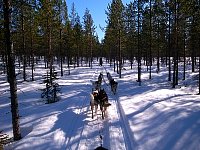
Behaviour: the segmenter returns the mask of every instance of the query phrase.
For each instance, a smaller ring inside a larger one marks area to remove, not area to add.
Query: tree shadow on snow
[[[75,144],[77,145],[80,140],[80,139],[84,125],[85,124],[87,124],[87,121],[85,119],[87,115],[87,111],[84,111],[79,114],[74,112],[72,109],[68,109],[70,110],[67,110],[58,115],[58,119],[57,120],[55,123],[54,128],[53,126],[52,131],[57,131],[55,130],[62,131],[64,134],[64,140],[63,145],[59,148],[62,149],[66,149],[66,147],[70,147]],[[79,133],[80,131],[80,134],[76,134]]]
[[[200,125],[200,121],[199,114],[200,116],[200,111],[196,111],[198,112],[194,112],[185,117],[181,117],[180,119],[174,119],[165,130],[161,135],[162,135],[162,137],[157,143],[159,144],[153,149],[157,150],[158,149],[167,150],[171,149],[176,150],[187,150],[191,149],[194,150],[198,150],[200,147]],[[169,121],[168,120],[175,115],[173,111],[173,113],[169,114],[164,114],[166,119],[165,121]],[[176,114],[183,112],[181,110],[177,110]]]
[[[130,119],[136,120],[133,118],[141,113],[145,113],[148,109],[153,108],[155,113],[146,118],[142,118],[135,123],[136,126],[141,126],[140,130],[134,131],[141,134],[139,139],[140,143],[143,143],[143,147],[146,143],[153,142],[151,146],[151,150],[186,150],[190,149],[197,150],[200,148],[200,127],[199,129],[200,123],[200,117],[199,119],[200,111],[197,109],[191,109],[190,110],[191,106],[187,107],[189,104],[193,106],[198,105],[200,101],[190,100],[183,100],[179,99],[173,109],[165,110],[156,109],[156,107],[152,107],[156,104],[160,102],[172,99],[176,97],[181,97],[181,95],[172,96],[167,98],[155,101],[148,104],[141,109],[127,116]]]

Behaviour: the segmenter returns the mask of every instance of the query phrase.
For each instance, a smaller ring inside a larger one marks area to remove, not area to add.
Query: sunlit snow
[[[186,80],[182,81],[181,72],[179,85],[173,89],[171,84],[168,80],[168,69],[162,65],[160,73],[156,73],[156,66],[152,66],[152,79],[149,79],[149,72],[146,71],[146,67],[142,66],[142,83],[140,87],[137,81],[137,63],[132,71],[127,62],[124,66],[125,70],[122,70],[122,78],[117,74],[109,64],[103,63],[104,67],[98,66],[98,62],[95,61],[92,68],[85,66],[72,69],[69,76],[66,72],[62,78],[58,69],[58,79],[56,81],[61,86],[60,101],[47,105],[41,97],[42,89],[46,87],[43,82],[44,78],[42,77],[46,72],[42,60],[35,68],[35,82],[28,81],[22,82],[22,73],[17,76],[18,81],[17,88],[19,108],[21,133],[23,138],[19,140],[6,145],[4,150],[92,150],[101,145],[110,150],[191,150],[200,150],[200,98],[198,94],[198,81],[192,80],[195,73],[191,73],[190,66],[187,65]],[[103,73],[104,79],[102,86],[107,92],[111,106],[107,109],[106,118],[102,120],[99,109],[93,120],[91,117],[89,94],[92,90],[92,85],[91,81],[96,81],[100,72]],[[9,86],[6,80],[6,75],[0,74],[0,130],[12,137],[12,125],[11,120]],[[111,92],[106,75],[106,71],[110,72],[112,76],[118,83],[118,88],[116,96]],[[27,71],[29,81],[31,77],[30,71]],[[59,69],[59,65],[55,67]]]

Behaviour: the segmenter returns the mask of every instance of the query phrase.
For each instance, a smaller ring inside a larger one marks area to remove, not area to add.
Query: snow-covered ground
[[[197,82],[192,80],[194,75],[189,70],[185,81],[180,80],[179,86],[175,89],[171,88],[171,84],[168,80],[167,72],[167,68],[161,66],[161,71],[157,75],[155,67],[153,67],[151,80],[149,80],[149,74],[144,66],[142,72],[142,83],[140,87],[137,82],[137,65],[131,70],[127,64],[122,72],[122,78],[118,78],[118,76],[109,65],[104,63],[104,67],[99,67],[96,62],[92,69],[86,66],[77,68],[71,70],[71,75],[66,74],[62,77],[58,76],[59,78],[57,81],[61,87],[60,101],[50,104],[45,104],[41,97],[41,90],[46,86],[42,82],[42,76],[46,71],[42,66],[38,65],[35,69],[36,81],[32,82],[23,82],[18,80],[18,95],[21,133],[23,137],[21,140],[11,143],[5,146],[5,150],[92,150],[101,145],[110,150],[200,150],[200,96],[195,94],[198,93]],[[96,81],[100,72],[103,73],[104,79],[102,86],[107,92],[111,105],[107,111],[106,117],[103,121],[99,112],[92,120],[89,104],[89,94],[92,90],[92,85],[91,81]],[[12,137],[12,130],[10,106],[9,91],[9,86],[5,79],[6,75],[0,75],[0,130]],[[118,83],[118,90],[116,96],[111,92],[106,75],[106,71],[110,72],[113,77]]]

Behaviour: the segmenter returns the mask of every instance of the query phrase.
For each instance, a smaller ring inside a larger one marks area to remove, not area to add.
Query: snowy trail
[[[106,127],[107,126],[105,122],[106,122],[106,118],[105,120],[102,120],[101,115],[101,113],[99,109],[97,113],[94,117],[94,119],[91,118],[91,112],[89,104],[89,100],[88,96],[86,100],[85,98],[85,103],[86,101],[88,105],[87,108],[87,115],[84,121],[84,123],[81,132],[79,132],[81,137],[77,145],[76,149],[87,150],[91,150],[99,146],[103,145],[104,141],[102,141],[101,136],[103,137],[104,131],[104,130]],[[97,80],[98,75],[100,71],[100,68],[97,67],[94,72],[92,76],[91,74],[90,81],[94,81]],[[91,92],[92,87],[91,85],[91,89],[89,89],[88,93]]]
[[[42,102],[40,97],[41,93],[40,89],[44,89],[44,84],[42,84],[41,69],[36,69],[39,78],[34,82],[19,82],[18,88],[20,119],[20,124],[23,138],[6,146],[4,150],[46,150],[93,150],[101,145],[110,150],[155,150],[159,149],[166,150],[172,149],[175,150],[186,149],[199,150],[200,136],[200,121],[199,117],[200,113],[200,102],[199,95],[190,94],[190,90],[193,94],[196,89],[192,90],[188,87],[181,84],[178,88],[172,89],[170,84],[167,80],[167,71],[163,70],[160,74],[154,73],[153,79],[148,80],[148,73],[143,72],[142,77],[143,81],[140,87],[136,81],[137,77],[137,70],[127,69],[123,71],[123,77],[118,79],[118,75],[109,64],[105,64],[102,68],[96,63],[92,68],[85,66],[74,69],[71,74],[60,77],[57,81],[62,88],[61,99],[59,102],[47,105]],[[109,101],[111,105],[107,110],[107,114],[104,120],[102,119],[100,109],[93,119],[91,117],[89,94],[92,90],[92,85],[91,81],[96,81],[100,72],[104,77],[102,85],[108,95]],[[1,115],[0,120],[2,130],[12,136],[11,118],[10,111],[9,95],[7,91],[8,87],[7,82],[0,85],[0,111]],[[112,94],[107,78],[106,71],[110,72],[112,76],[119,84],[118,90],[116,95]]]
[[[99,109],[97,113],[94,117],[94,119],[91,118],[91,111],[89,107],[85,108],[83,107],[84,110],[80,110],[80,112],[82,112],[87,111],[87,115],[84,122],[82,129],[78,132],[80,133],[74,135],[79,135],[79,137],[72,137],[68,143],[76,140],[76,144],[74,143],[73,145],[69,146],[71,144],[67,144],[67,149],[72,149],[91,150],[102,145],[104,147],[110,150],[120,149],[124,150],[129,149],[133,150],[137,149],[137,146],[131,130],[129,127],[128,122],[125,115],[121,105],[117,96],[112,94],[111,90],[109,88],[105,76],[105,72],[104,75],[104,83],[102,87],[105,89],[109,97],[109,101],[111,104],[106,113],[106,118],[104,119],[101,118],[101,113]],[[86,99],[85,98],[85,102],[89,103],[90,102]],[[103,68],[100,68],[100,71],[103,72]],[[96,77],[95,76],[94,73],[92,79]],[[96,69],[95,73],[98,72]],[[74,126],[78,123],[75,124],[71,126]]]
[[[89,97],[85,96],[84,103],[82,104],[77,104],[77,106],[81,106],[81,108],[76,110],[78,111],[78,116],[83,116],[83,112],[86,116],[83,121],[84,122],[78,121],[79,119],[78,117],[73,119],[74,121],[75,119],[75,123],[72,123],[71,127],[69,129],[74,127],[77,129],[79,129],[79,131],[74,131],[76,130],[71,131],[71,134],[69,134],[73,137],[69,137],[68,140],[66,148],[68,149],[72,149],[91,150],[101,145],[102,144],[102,140],[100,139],[100,135],[102,135],[102,133],[105,127],[103,120],[101,118],[101,113],[99,109],[97,113],[93,120],[91,117],[91,112],[89,104]],[[88,83],[92,83],[89,81],[94,81],[97,79],[99,71],[99,68],[97,67],[91,76],[86,80],[89,80]],[[86,93],[88,96],[91,91],[92,88],[89,88]],[[75,126],[79,126],[79,128],[77,127]]]
[[[119,101],[119,99],[117,95],[113,95],[113,94],[110,89],[110,87],[106,87],[106,90],[108,94],[109,99],[109,103],[110,101],[112,105],[108,108],[107,113],[108,113],[108,117],[107,119],[109,123],[109,126],[107,130],[109,131],[109,134],[106,136],[109,136],[110,140],[109,141],[111,142],[108,144],[113,146],[111,147],[107,146],[112,150],[119,149],[128,149],[135,150],[137,149],[137,145],[135,139],[129,126],[129,124],[124,112],[124,111]],[[120,145],[116,143],[124,143]]]
[[[108,109],[106,113],[106,118],[103,120],[101,117],[101,113],[99,109],[96,116],[95,114],[95,116],[93,120],[91,117],[91,113],[90,109],[87,109],[88,113],[87,114],[86,122],[87,121],[82,129],[81,134],[81,138],[79,137],[81,140],[77,143],[79,143],[79,145],[78,149],[85,150],[91,150],[97,147],[102,145],[104,147],[110,149],[108,150],[123,149],[121,150],[130,149],[136,149],[129,143],[132,143],[132,140],[128,136],[127,132],[123,131],[123,129],[125,125],[124,119],[121,119],[122,114],[120,114],[121,112],[118,107],[117,100],[110,96],[112,98],[108,101],[110,101],[112,105]],[[119,144],[119,143],[124,143],[120,145]]]
[[[113,95],[113,94],[109,86],[109,82],[106,77],[106,73],[107,71],[105,67],[103,67],[102,70],[102,72],[104,72],[104,89],[105,89],[107,93],[109,98],[109,102],[111,102],[111,106],[108,108],[107,113],[106,123],[107,125],[105,129],[103,130],[106,130],[106,135],[104,138],[104,146],[109,149],[111,150],[120,149],[128,149],[135,150],[137,149],[137,145],[133,134],[132,133],[131,129],[130,129],[128,121],[126,117],[123,109],[119,101],[118,95]],[[119,143],[123,143],[121,145],[117,144]],[[110,142],[105,142],[108,141],[108,138]]]

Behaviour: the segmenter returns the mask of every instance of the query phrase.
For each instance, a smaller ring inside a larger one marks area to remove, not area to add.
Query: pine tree
[[[77,14],[76,23],[74,27],[74,32],[75,42],[76,52],[75,54],[77,67],[79,67],[80,55],[82,54],[81,52],[83,40],[83,34],[82,25],[81,25],[79,16]]]
[[[41,16],[40,18],[41,28],[41,32],[40,30],[42,36],[44,40],[46,51],[47,57],[46,55],[47,61],[47,67],[49,68],[50,76],[50,81],[52,84],[53,68],[53,49],[52,45],[53,33],[54,35],[53,30],[55,30],[55,28],[52,28],[55,22],[54,18],[55,20],[57,14],[55,13],[54,12],[55,5],[54,1],[46,0],[44,1],[40,1],[40,5],[39,14]]]
[[[150,8],[149,12],[150,16],[149,17],[149,25],[150,25],[149,29],[150,27],[149,31],[150,35],[149,33],[149,40],[150,38],[149,44],[150,42],[149,47],[150,47],[149,52],[149,67],[150,65],[149,71],[150,69],[149,74],[149,79],[151,79],[151,75],[152,77],[151,72],[152,68],[151,70],[152,64],[152,0],[150,0],[149,4],[150,6],[149,10]]]
[[[10,5],[11,1],[9,0],[4,0],[4,21],[5,37],[6,45],[6,49],[8,60],[8,69],[9,67],[8,74],[8,79],[10,86],[11,104],[12,120],[13,130],[14,140],[19,140],[21,139],[21,135],[20,131],[19,122],[18,103],[17,96],[17,88],[15,70],[15,56],[12,48],[11,47],[11,39],[10,26],[11,18],[10,20],[11,13],[10,15],[11,10],[11,6]]]
[[[61,70],[61,76],[63,76],[63,56],[64,58],[63,54],[64,56],[63,52],[64,54],[63,49],[63,42],[64,42],[63,38],[64,34],[63,35],[64,30],[63,30],[66,25],[69,20],[68,17],[67,6],[66,2],[67,1],[59,0],[57,6],[58,4],[58,14],[59,30],[59,54]]]
[[[86,52],[87,61],[89,57],[89,65],[92,69],[93,53],[93,43],[92,43],[94,35],[95,29],[94,23],[91,15],[88,9],[86,7],[85,13],[83,17],[84,23],[84,32],[86,51]]]
[[[133,63],[136,52],[135,50],[137,47],[136,42],[137,38],[136,27],[136,7],[135,3],[131,2],[132,3],[128,4],[125,10],[125,25],[126,41],[126,49],[127,49],[126,51],[127,55],[126,55],[129,60],[130,60],[131,64],[131,70],[133,67]]]
[[[105,38],[110,40],[105,40],[105,44],[108,45],[109,45],[111,53],[114,54],[114,72],[115,70],[115,63],[116,61],[117,69],[117,73],[119,73],[119,77],[121,78],[122,59],[122,49],[124,44],[123,40],[124,40],[125,24],[124,11],[125,9],[123,4],[121,0],[112,0],[111,4],[109,6],[108,4],[107,12],[106,12],[108,20],[107,19],[106,36]]]
[[[80,20],[80,18],[77,12],[76,13],[76,9],[74,4],[73,2],[70,16],[71,27],[72,29],[72,33],[73,35],[71,40],[72,40],[73,45],[72,50],[73,48],[74,64],[74,68],[76,64],[78,66],[79,66],[80,56],[80,52],[82,55],[81,51],[83,42],[82,43],[83,37],[83,31],[82,26]]]
[[[27,33],[28,37],[28,41],[27,45],[29,45],[26,47],[30,48],[30,52],[29,54],[31,62],[31,80],[34,81],[34,70],[35,58],[35,54],[36,48],[35,50],[36,45],[35,47],[37,40],[36,42],[37,38],[37,30],[38,22],[36,17],[37,9],[37,5],[35,0],[31,0],[33,1],[30,1],[28,9],[28,20],[27,18],[28,26],[29,29],[28,30],[29,32]]]
[[[77,14],[74,2],[72,4],[71,12],[69,16],[71,24],[71,26],[73,29],[76,23],[76,19],[78,14]]]
[[[138,80],[137,80],[139,84],[140,87],[141,85],[141,13],[142,9],[141,0],[137,0],[137,52],[138,50],[137,55],[138,71]]]

